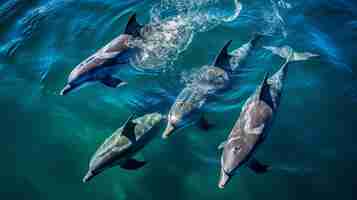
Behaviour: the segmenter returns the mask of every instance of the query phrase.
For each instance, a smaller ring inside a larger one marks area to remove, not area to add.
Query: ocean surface
[[[0,0],[0,109],[1,113],[0,166],[0,200],[72,200],[76,199],[127,200],[159,200],[236,199],[243,200],[272,199],[277,200],[325,199],[357,200],[356,182],[357,176],[357,78],[357,2],[353,0],[243,0],[239,2],[232,0],[147,0]],[[91,182],[84,184],[82,179],[88,168],[89,159],[103,140],[124,123],[131,113],[166,112],[193,72],[203,65],[211,63],[221,47],[229,40],[234,40],[229,50],[234,50],[249,40],[255,31],[266,35],[234,76],[234,80],[230,89],[205,105],[205,114],[214,127],[206,133],[195,126],[187,127],[166,140],[161,140],[161,133],[135,157],[150,162],[139,171],[128,171],[115,167],[94,178]],[[266,141],[257,152],[257,158],[272,166],[272,172],[258,176],[243,166],[224,190],[218,188],[220,152],[216,148],[228,135],[238,116],[243,103],[259,83],[265,72],[275,72],[284,61],[261,47],[266,46],[278,46],[289,45],[297,51],[306,51],[319,54],[318,58],[291,64],[281,104],[274,124]],[[150,47],[146,53],[160,55],[152,60],[134,60],[137,67],[155,69],[151,71],[128,68],[122,74],[130,84],[121,88],[113,89],[97,84],[82,89],[67,96],[60,96],[59,92],[65,84],[69,73],[75,66],[122,32],[130,15],[136,11],[140,23],[161,23],[171,19],[175,25],[169,29],[176,40],[163,41],[160,37],[145,46]]]

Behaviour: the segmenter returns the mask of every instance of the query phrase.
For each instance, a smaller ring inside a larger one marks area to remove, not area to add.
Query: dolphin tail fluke
[[[269,46],[265,46],[264,48],[270,51],[274,54],[279,56],[282,58],[286,59],[286,62],[300,61],[304,61],[309,59],[313,57],[318,57],[319,55],[308,52],[295,52],[291,47],[287,46],[279,47]]]
[[[112,88],[116,88],[124,85],[127,84],[126,82],[122,81],[123,80],[110,76],[109,76],[105,77],[105,78],[101,80],[101,84],[102,83],[107,86]]]

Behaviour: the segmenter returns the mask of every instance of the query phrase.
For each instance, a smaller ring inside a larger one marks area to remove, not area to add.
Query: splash
[[[293,7],[292,4],[291,4],[287,1],[283,0],[279,0],[277,3],[279,7],[287,9],[291,9]]]
[[[285,21],[283,17],[282,17],[280,13],[279,8],[284,8],[284,9],[290,6],[290,4],[288,4],[284,1],[279,1],[278,4],[275,0],[270,0],[272,6],[272,10],[266,10],[263,14],[263,18],[265,23],[264,27],[263,34],[269,35],[273,35],[281,33],[285,38],[286,38],[288,34],[285,25]]]
[[[219,9],[214,6],[219,5],[219,1],[215,0],[187,1],[189,0],[174,1],[170,0],[162,0],[160,4],[154,5],[151,11],[149,25],[142,30],[142,38],[130,41],[130,45],[134,47],[138,47],[143,51],[131,61],[133,66],[140,70],[165,71],[171,67],[181,52],[185,51],[192,41],[192,40],[196,33],[208,31],[223,23],[233,21],[239,16],[242,6],[238,0],[234,0],[234,11],[230,12],[224,9]]]
[[[135,66],[139,69],[148,70],[160,70],[164,69],[166,65],[170,65],[172,61],[176,60],[178,55],[187,48],[188,45],[190,44],[193,37],[193,29],[187,26],[188,23],[186,19],[180,16],[176,16],[178,17],[173,17],[165,21],[158,22],[154,22],[147,26],[142,30],[142,35],[144,39],[134,39],[130,41],[129,45],[134,47],[138,47],[142,50],[139,55],[135,57],[132,61],[133,66]]]

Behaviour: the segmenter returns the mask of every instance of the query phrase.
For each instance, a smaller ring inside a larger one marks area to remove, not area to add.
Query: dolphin
[[[133,14],[129,19],[124,32],[102,48],[79,64],[73,69],[68,78],[67,83],[60,93],[61,95],[65,95],[74,90],[84,86],[89,83],[100,82],[109,87],[114,88],[122,86],[127,83],[118,78],[113,76],[121,66],[130,64],[130,58],[140,50],[137,48],[130,47],[129,42],[130,39],[140,37],[140,31],[144,26],[139,24],[136,19],[136,14]]]
[[[262,82],[256,90],[247,100],[243,106],[239,117],[229,135],[227,139],[219,145],[218,149],[222,149],[220,177],[218,185],[219,188],[223,189],[228,182],[241,166],[246,165],[255,173],[260,174],[269,171],[270,166],[262,163],[255,158],[254,157],[255,150],[265,139],[271,127],[280,103],[284,83],[288,69],[288,64],[292,61],[300,61],[305,60],[318,55],[309,53],[299,53],[295,52],[289,47],[284,47],[280,48],[276,47],[263,47],[266,49],[270,50],[274,53],[286,59],[285,63],[281,66],[279,70],[269,78],[267,74],[265,76]]]
[[[97,175],[108,169],[118,165],[122,168],[128,170],[135,170],[142,167],[147,163],[144,161],[138,161],[132,157],[152,140],[156,134],[158,130],[159,124],[166,118],[159,113],[151,113],[138,118],[134,119],[133,115],[129,118],[123,126],[119,128],[109,137],[103,143],[94,154],[91,159],[89,165],[89,169],[83,179],[83,182],[87,182]]]
[[[227,89],[231,81],[231,75],[239,67],[237,67],[248,55],[257,42],[263,35],[254,34],[251,40],[236,50],[231,53],[228,53],[228,48],[232,42],[232,40],[228,41],[220,51],[211,65],[206,65],[200,68],[194,77],[193,81],[182,90],[171,107],[168,116],[166,128],[162,136],[164,138],[168,138],[173,132],[179,128],[181,128],[190,123],[198,121],[201,128],[206,130],[211,126],[200,111],[203,105],[204,105],[208,98]]]

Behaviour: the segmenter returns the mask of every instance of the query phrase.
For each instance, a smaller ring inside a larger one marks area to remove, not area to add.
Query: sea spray
[[[139,38],[131,41],[130,45],[134,47],[138,47],[142,50],[140,54],[130,61],[138,70],[153,71],[166,71],[172,67],[179,54],[187,49],[196,33],[208,31],[223,23],[234,21],[239,15],[242,8],[241,3],[237,0],[234,1],[234,10],[232,11],[217,9],[214,5],[220,4],[216,1],[203,0],[195,2],[182,0],[183,1],[177,1],[163,0],[158,4],[154,5],[150,13],[150,23],[149,30],[142,31],[144,40]]]

